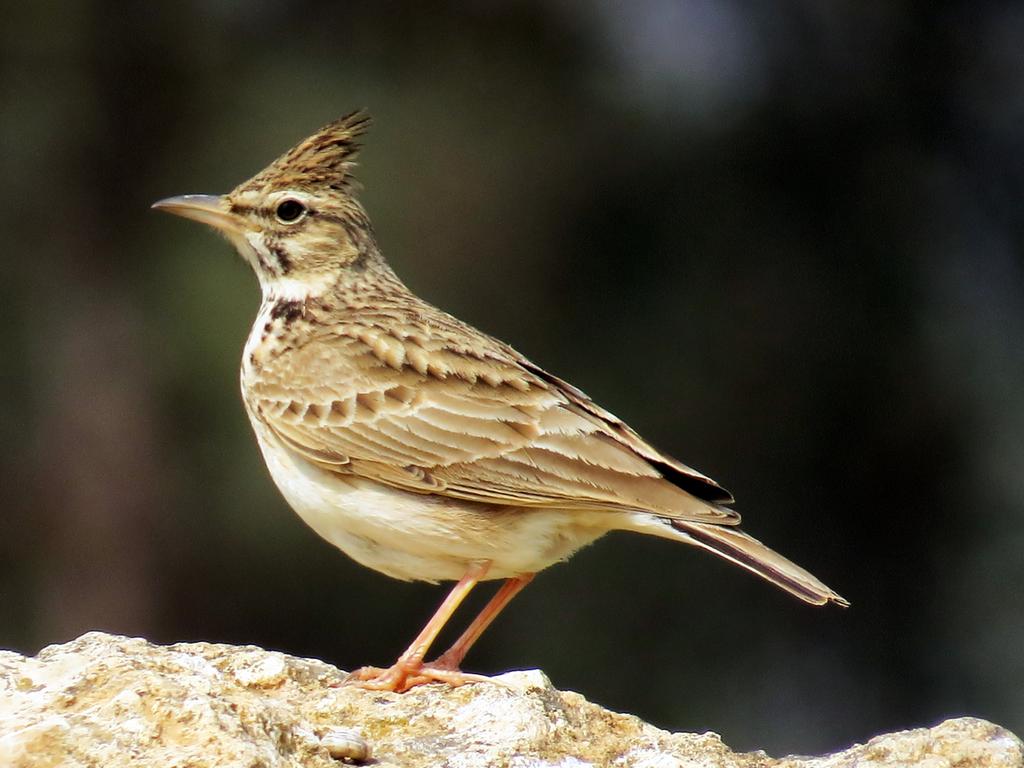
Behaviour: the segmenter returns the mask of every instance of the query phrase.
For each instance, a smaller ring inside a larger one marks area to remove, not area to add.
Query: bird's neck
[[[261,275],[260,283],[264,305],[288,304],[313,305],[331,308],[327,311],[346,313],[355,312],[398,302],[403,304],[416,298],[385,262],[378,256],[358,268],[344,268],[337,272],[329,271],[282,276]]]
[[[305,303],[312,299],[317,299],[331,292],[337,280],[334,276],[328,273],[306,274],[299,276],[261,277],[260,284],[263,296],[263,303],[294,302]]]

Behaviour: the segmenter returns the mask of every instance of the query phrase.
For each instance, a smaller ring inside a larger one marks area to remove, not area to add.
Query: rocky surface
[[[349,763],[388,766],[467,768],[478,766],[507,766],[511,768],[609,766],[628,768],[873,768],[912,766],[924,768],[1018,768],[1024,766],[1022,743],[1005,729],[977,719],[950,720],[931,728],[885,735],[838,753],[821,757],[772,759],[761,753],[735,754],[714,734],[666,733],[632,716],[605,711],[577,694],[557,691],[540,672],[518,672],[455,689],[431,685],[401,695],[367,692],[339,685],[345,674],[327,664],[254,648],[198,643],[161,647],[144,641],[91,632],[67,644],[45,648],[34,659],[0,651],[0,767],[32,768],[77,766],[187,768],[235,766],[242,768],[327,767]]]

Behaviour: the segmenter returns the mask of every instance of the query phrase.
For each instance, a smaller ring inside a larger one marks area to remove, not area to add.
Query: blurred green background
[[[466,663],[473,672],[541,666],[559,686],[673,729],[719,731],[733,748],[807,753],[966,713],[1024,731],[1024,310],[1021,201],[1024,190],[1024,5],[1007,2],[474,2],[4,2],[0,30],[0,260],[0,646],[31,652],[94,628],[164,641],[248,642],[345,666],[391,662],[434,609],[443,589],[397,582],[356,566],[309,531],[282,501],[265,472],[236,391],[240,348],[259,303],[255,279],[227,245],[205,229],[147,210],[161,196],[226,191],[325,122],[360,106],[376,117],[361,162],[362,193],[386,256],[414,290],[578,385],[662,448],[715,477],[736,494],[748,530],[813,571],[854,602],[848,611],[809,608],[713,557],[664,541],[614,535],[542,574],[484,638]]]

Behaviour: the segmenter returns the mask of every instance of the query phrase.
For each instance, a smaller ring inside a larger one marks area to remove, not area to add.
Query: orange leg
[[[497,616],[514,597],[533,580],[535,574],[527,574],[507,580],[453,645],[435,661],[429,665],[433,669],[458,670],[465,656],[472,646]]]
[[[417,685],[434,681],[442,681],[457,685],[473,679],[454,670],[434,669],[423,664],[423,660],[431,645],[446,623],[472,589],[487,573],[490,562],[472,564],[461,579],[452,589],[441,605],[406,651],[402,654],[393,666],[387,669],[365,667],[352,673],[345,682],[367,689],[403,692]]]

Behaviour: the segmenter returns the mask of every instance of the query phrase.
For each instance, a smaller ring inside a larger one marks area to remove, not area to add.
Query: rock
[[[889,734],[827,757],[771,759],[762,753],[735,754],[714,734],[666,733],[634,717],[604,710],[574,693],[556,691],[540,671],[516,672],[456,689],[427,685],[402,695],[370,692],[339,686],[345,673],[327,664],[254,648],[200,643],[161,647],[143,641],[91,632],[70,643],[46,648],[33,658],[0,651],[0,765],[4,768],[75,768],[79,766],[178,768],[233,766],[248,768],[320,767],[369,762],[375,766],[470,768],[474,766],[547,767],[620,766],[627,768],[872,768],[915,766],[922,768],[1015,768],[1024,766],[1024,750],[1018,738],[996,725],[970,718],[947,721],[932,728]]]

